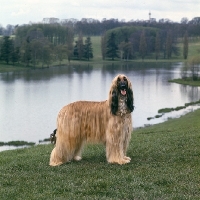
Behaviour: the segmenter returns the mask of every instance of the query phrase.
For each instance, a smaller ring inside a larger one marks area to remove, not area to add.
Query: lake
[[[133,113],[133,125],[135,128],[144,126],[148,124],[153,124],[162,122],[172,117],[178,117],[183,114],[197,108],[197,106],[187,108],[186,110],[176,111],[163,115],[163,117],[148,121],[147,117],[153,117],[158,114],[157,111],[162,108],[182,106],[186,103],[199,100],[200,98],[200,91],[199,87],[185,86],[173,83],[169,83],[168,80],[181,77],[181,73],[182,63],[144,63],[132,63],[105,65],[101,64],[80,66],[64,66],[18,72],[6,73],[0,74],[0,141],[5,141],[22,140],[39,143],[38,141],[49,137],[50,133],[56,128],[56,120],[59,110],[65,105],[75,101],[82,100],[99,101],[107,99],[110,86],[112,80],[117,74],[122,73],[128,76],[132,83],[134,92],[135,109]]]

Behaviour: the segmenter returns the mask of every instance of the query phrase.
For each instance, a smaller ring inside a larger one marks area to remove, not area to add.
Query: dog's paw
[[[122,160],[118,160],[114,161],[115,160],[111,161],[107,161],[112,164],[117,164],[121,165],[125,164],[130,163],[130,160],[126,159],[120,159]]]
[[[50,162],[49,165],[52,166],[59,166],[63,164],[63,162]]]
[[[79,161],[82,159],[80,156],[76,156],[75,155],[74,160]]]
[[[119,165],[130,163],[130,160],[126,159],[123,159],[119,161],[118,164],[121,164]]]
[[[131,158],[130,157],[124,156],[124,159],[127,160],[131,161]]]

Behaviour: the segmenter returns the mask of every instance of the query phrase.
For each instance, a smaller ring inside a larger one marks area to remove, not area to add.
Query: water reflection
[[[56,126],[56,118],[59,111],[63,106],[71,102],[79,100],[84,100],[99,101],[107,99],[110,86],[112,79],[119,73],[123,73],[127,75],[133,84],[135,103],[136,108],[133,114],[133,121],[134,127],[139,127],[151,123],[158,123],[175,114],[172,113],[162,117],[164,118],[148,121],[146,117],[152,117],[156,115],[158,110],[162,108],[182,106],[186,103],[193,101],[197,101],[200,97],[199,87],[184,86],[177,84],[168,82],[169,79],[179,78],[181,70],[181,63],[140,63],[128,63],[121,65],[116,64],[108,65],[84,65],[55,67],[38,70],[31,70],[24,72],[6,73],[0,74],[0,83],[1,87],[0,92],[0,122],[0,141],[23,140],[35,142],[47,138],[52,131]]]

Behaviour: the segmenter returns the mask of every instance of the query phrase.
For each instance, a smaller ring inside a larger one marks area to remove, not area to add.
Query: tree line
[[[119,20],[114,18],[108,19],[105,18],[100,21],[95,19],[90,19],[84,18],[80,20],[66,20],[62,21],[62,25],[73,27],[75,35],[81,32],[82,32],[83,35],[102,35],[105,31],[119,27],[130,26],[136,26],[149,27],[161,29],[168,29],[175,30],[177,37],[183,37],[184,34],[187,29],[188,35],[190,37],[199,37],[200,29],[200,17],[195,17],[191,20],[185,17],[183,17],[180,22],[181,23],[171,21],[170,19],[159,19],[158,21],[152,20],[131,20],[127,22],[124,20]]]
[[[62,59],[68,59],[69,63],[71,59],[86,59],[88,60],[93,57],[91,38],[88,36],[84,44],[83,37],[79,37],[78,41],[76,41],[76,45],[74,45],[74,33],[72,29],[68,27],[62,26],[58,24],[34,24],[36,25],[21,26],[16,28],[15,32],[15,36],[5,36],[1,38],[0,43],[0,60],[5,61],[7,64],[12,63],[18,63],[20,62],[25,64],[28,68],[30,65],[34,67],[39,64],[48,66],[54,61],[58,61],[61,65]],[[82,40],[82,49],[80,49],[80,43]]]
[[[65,19],[60,21],[56,17],[56,20],[49,20],[48,23],[51,24],[58,24],[62,26],[67,27],[73,30],[74,34],[77,35],[82,32],[82,35],[87,35],[91,36],[98,35],[102,35],[105,31],[119,27],[128,26],[137,26],[150,27],[162,29],[169,29],[176,30],[177,37],[183,37],[184,34],[187,29],[188,35],[190,37],[194,37],[199,36],[200,28],[200,17],[194,17],[193,19],[189,20],[188,18],[184,17],[183,17],[179,23],[166,18],[159,19],[158,21],[154,20],[131,20],[127,22],[124,20],[120,20],[113,18],[109,19],[103,18],[101,21],[96,19],[90,18],[83,18],[79,20],[73,18],[69,19]],[[18,25],[13,26],[15,25],[8,24],[5,28],[0,25],[0,35],[6,35],[6,36],[14,34],[16,28],[18,28]],[[45,25],[46,21],[42,21],[40,26],[41,26]],[[27,25],[21,25],[24,26],[29,26]]]
[[[148,56],[152,58],[153,56],[156,60],[159,59],[170,59],[173,55],[177,56],[180,55],[180,50],[177,46],[178,39],[175,31],[170,29],[168,30],[164,29],[164,30],[156,28],[137,26],[139,27],[130,27],[124,26],[126,27],[119,27],[108,31],[103,34],[101,40],[101,45],[102,57],[103,59],[110,58],[113,60],[116,58],[120,58],[124,60],[134,59],[140,57],[143,59]],[[183,41],[184,45],[183,54],[184,58],[187,59],[188,51],[188,35],[187,30],[184,35],[184,39]]]
[[[54,61],[58,61],[61,65],[62,59],[68,59],[69,63],[71,59],[84,60],[89,60],[93,58],[93,50],[90,36],[85,37],[87,38],[83,42],[84,29],[80,30],[79,34],[75,34],[75,28],[68,26],[65,24],[53,23],[55,24],[39,24],[27,25],[15,27],[14,33],[14,37],[8,36],[2,37],[0,41],[0,60],[5,61],[7,64],[11,62],[12,64],[19,62],[23,63],[27,66],[35,66],[39,64],[49,66]],[[165,25],[155,26],[155,23],[149,23],[148,27],[144,24],[139,26],[120,26],[116,28],[110,29],[101,34],[101,50],[103,59],[111,58],[113,60],[116,58],[120,58],[125,60],[134,59],[140,57],[143,59],[154,56],[156,60],[161,58],[170,59],[174,53],[174,55],[180,55],[180,50],[177,46],[177,42],[180,34],[176,29],[172,28],[171,24],[166,22]],[[188,49],[188,38],[189,36],[187,28],[181,33],[184,43],[183,55],[185,59],[187,59]],[[116,19],[114,22],[119,25],[119,23]],[[199,24],[198,20],[195,24]],[[110,24],[110,21],[106,23]],[[110,27],[115,27],[114,25]]]

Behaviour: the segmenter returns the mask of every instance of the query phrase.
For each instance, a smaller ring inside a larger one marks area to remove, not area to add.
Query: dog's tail
[[[50,134],[50,140],[52,144],[56,144],[56,134],[57,130],[56,128],[53,132],[53,133]]]

